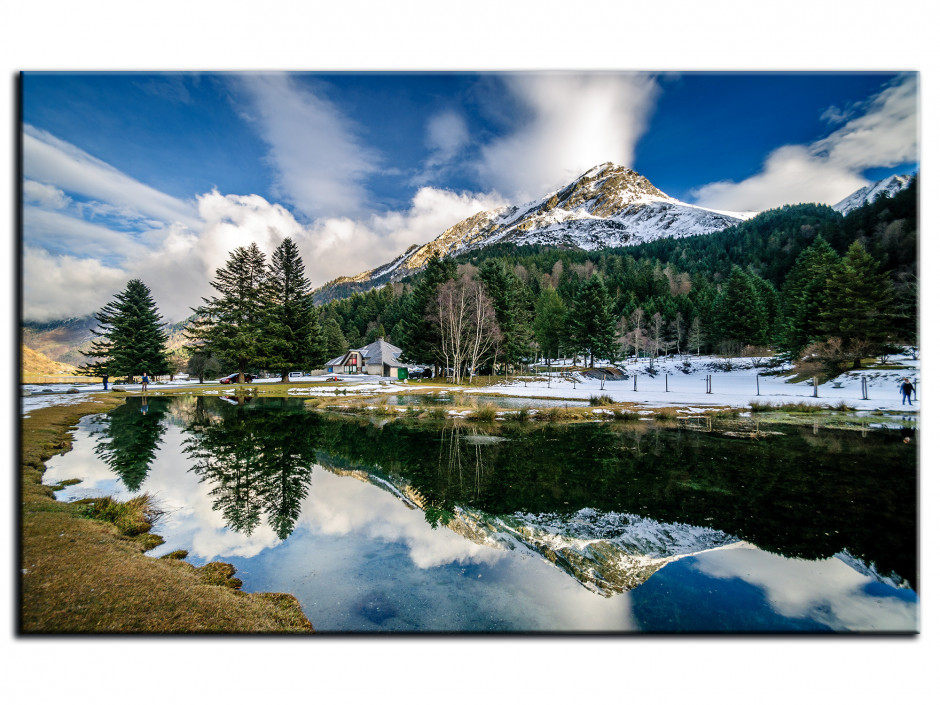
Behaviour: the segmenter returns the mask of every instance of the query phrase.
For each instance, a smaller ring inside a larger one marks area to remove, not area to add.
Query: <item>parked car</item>
[[[218,380],[222,384],[230,384],[237,383],[238,379],[238,372]],[[251,374],[245,373],[244,378],[245,382],[251,382],[254,378]]]

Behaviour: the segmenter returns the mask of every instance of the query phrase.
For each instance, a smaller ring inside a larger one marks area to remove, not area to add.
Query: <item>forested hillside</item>
[[[896,344],[917,344],[917,179],[908,189],[843,215],[824,205],[795,205],[771,210],[728,229],[708,235],[655,241],[630,247],[585,252],[542,246],[497,245],[447,260],[433,260],[423,272],[400,282],[324,304],[319,309],[330,355],[367,343],[380,335],[404,349],[405,355],[418,362],[444,364],[444,354],[431,361],[427,338],[435,324],[441,328],[440,284],[463,279],[482,282],[501,337],[490,360],[497,365],[514,363],[539,351],[605,357],[633,354],[652,356],[676,351],[738,353],[749,347],[778,350],[793,360],[812,345],[831,347],[814,353],[835,364],[886,351]]]

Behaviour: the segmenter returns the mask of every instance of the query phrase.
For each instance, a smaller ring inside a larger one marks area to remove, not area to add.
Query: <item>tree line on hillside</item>
[[[408,279],[316,306],[295,244],[287,237],[267,262],[256,245],[235,249],[211,283],[218,295],[203,300],[187,330],[188,370],[202,379],[227,365],[243,374],[251,370],[277,370],[286,382],[288,370],[318,368],[328,359],[381,337],[402,348],[404,360],[446,370],[458,381],[465,375],[507,372],[537,358],[573,357],[589,366],[627,356],[650,359],[671,353],[776,354],[793,361],[809,361],[832,372],[917,342],[917,180],[907,189],[842,216],[826,206],[808,204],[774,209],[719,233],[682,239],[666,239],[635,246],[590,252],[543,247],[499,245],[448,259],[431,259],[424,270]],[[105,368],[116,374],[165,373],[168,363],[161,362],[159,316],[145,286],[136,279],[97,315],[103,338],[87,353],[105,359],[85,367],[97,375]]]
[[[320,319],[331,328],[334,349],[365,344],[380,331],[412,361],[444,365],[443,341],[431,342],[432,333],[426,326],[436,286],[467,276],[480,280],[493,304],[502,341],[483,370],[501,369],[537,355],[606,358],[628,355],[649,357],[678,352],[734,354],[757,349],[775,352],[790,360],[810,358],[834,371],[846,364],[859,365],[862,358],[917,344],[917,179],[909,188],[842,216],[827,206],[808,204],[773,209],[724,231],[698,237],[659,240],[634,246],[591,252],[536,246],[497,245],[441,262],[430,262],[423,272],[403,281],[321,305]]]

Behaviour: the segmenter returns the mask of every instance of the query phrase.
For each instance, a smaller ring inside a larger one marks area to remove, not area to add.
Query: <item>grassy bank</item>
[[[241,582],[233,578],[234,569],[226,563],[213,563],[197,568],[181,560],[186,555],[180,551],[161,558],[145,557],[144,552],[162,542],[149,529],[158,510],[146,496],[122,504],[106,499],[91,502],[63,503],[55,501],[52,488],[41,484],[45,460],[70,448],[69,431],[83,415],[105,411],[123,402],[123,395],[101,395],[100,400],[69,406],[54,406],[32,411],[22,422],[21,472],[22,530],[20,630],[24,633],[147,633],[246,632],[253,633],[310,632],[311,626],[293,595],[266,593],[249,594],[238,591]]]

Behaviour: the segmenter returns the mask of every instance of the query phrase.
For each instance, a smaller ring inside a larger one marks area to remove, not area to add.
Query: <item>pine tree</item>
[[[532,334],[530,322],[529,291],[520,278],[501,261],[493,259],[485,262],[479,269],[479,278],[483,283],[496,313],[496,320],[503,337],[501,342],[497,359],[507,365],[513,365],[528,353]]]
[[[323,324],[323,332],[324,342],[327,358],[331,359],[343,354],[349,350],[350,346],[348,341],[344,335],[338,322],[333,317],[328,317]]]
[[[780,346],[790,359],[795,359],[804,348],[811,343],[825,338],[825,325],[822,319],[822,312],[826,306],[826,283],[831,277],[839,263],[839,258],[832,246],[818,235],[813,243],[799,255],[793,267],[787,275],[782,286],[782,297],[780,335]]]
[[[751,278],[738,266],[734,265],[726,282],[714,305],[713,329],[716,340],[738,347],[749,344],[759,344],[765,342],[767,333],[767,322],[765,309]]]
[[[162,328],[161,317],[151,296],[150,290],[138,278],[130,281],[125,289],[95,315],[101,328],[90,331],[100,338],[93,341],[89,349],[81,354],[100,360],[82,365],[80,369],[97,376],[107,374],[112,377],[131,377],[144,374],[157,375],[167,374],[170,370],[169,357],[166,349],[167,337]]]
[[[248,368],[258,366],[271,352],[266,348],[270,341],[264,334],[268,294],[265,256],[253,242],[249,247],[239,247],[231,252],[225,267],[216,270],[216,279],[210,284],[219,292],[219,296],[203,299],[204,305],[194,310],[196,318],[185,334],[191,342],[188,349],[210,352],[235,365],[241,383]]]
[[[549,286],[541,291],[535,307],[535,318],[533,322],[534,334],[539,346],[547,358],[553,358],[559,353],[564,338],[567,309],[562,299],[554,288]]]
[[[847,348],[853,350],[853,368],[860,368],[862,355],[877,355],[891,336],[894,309],[892,291],[887,273],[880,273],[878,262],[868,253],[859,241],[854,241],[826,283],[825,297],[826,309],[820,314],[825,327],[824,337],[837,337],[842,339]]]
[[[305,276],[303,263],[296,245],[290,237],[283,240],[273,254],[269,265],[266,283],[268,291],[265,309],[265,324],[263,333],[266,340],[265,366],[281,372],[281,383],[287,383],[289,371],[293,368],[310,369],[319,367],[326,359],[325,345],[311,296],[311,285]]]
[[[616,347],[616,318],[613,312],[611,298],[599,276],[595,273],[581,285],[569,313],[568,322],[568,334],[576,353],[590,353],[590,366],[593,367],[595,357],[610,358],[614,356]]]

